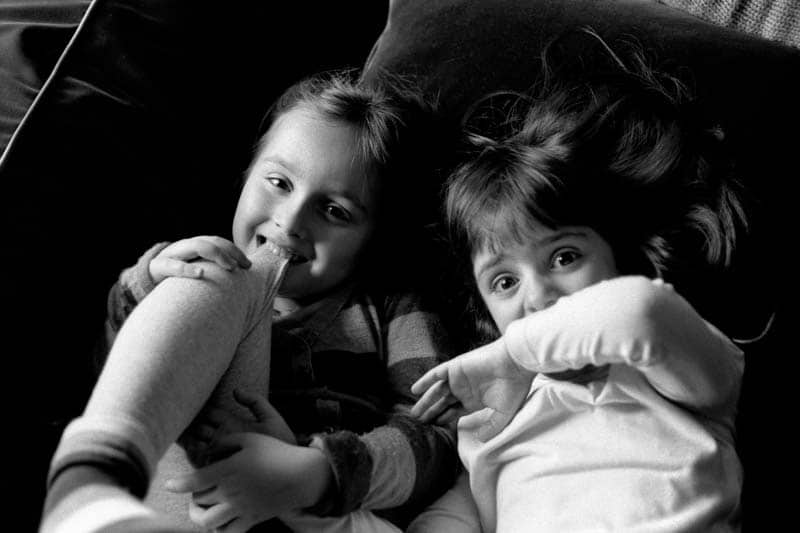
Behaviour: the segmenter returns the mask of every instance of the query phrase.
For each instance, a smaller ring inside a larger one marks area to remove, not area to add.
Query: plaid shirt
[[[452,429],[421,423],[405,414],[415,400],[409,388],[424,372],[453,355],[445,332],[436,315],[422,308],[418,299],[410,295],[377,297],[351,285],[308,307],[284,317],[278,316],[273,321],[269,398],[296,434],[299,443],[318,447],[328,456],[338,487],[313,511],[323,515],[340,515],[356,509],[369,509],[402,526],[452,485],[460,468]],[[109,293],[106,328],[108,346],[135,305],[154,287],[148,273],[149,261],[167,244],[162,242],[145,253],[135,266],[125,270]]]

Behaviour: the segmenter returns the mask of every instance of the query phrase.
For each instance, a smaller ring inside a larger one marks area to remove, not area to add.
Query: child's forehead
[[[482,261],[503,256],[513,255],[522,249],[526,253],[542,251],[546,253],[554,247],[561,246],[566,242],[586,242],[598,237],[595,231],[587,226],[571,225],[551,227],[540,222],[528,220],[526,224],[518,226],[513,231],[507,228],[503,230],[485,231],[473,238],[472,255],[473,261],[480,257]]]
[[[321,173],[330,170],[330,181],[322,184],[328,192],[356,198],[365,205],[374,203],[378,181],[375,176],[376,170],[362,154],[357,142],[354,126],[343,120],[325,116],[308,106],[292,108],[277,116],[262,138],[254,158],[254,166],[271,166],[283,168],[294,176],[300,175],[312,168]],[[329,132],[329,136],[319,137],[320,130]]]
[[[503,249],[536,242],[553,230],[529,215],[513,209],[487,209],[472,217],[469,230],[473,251],[478,252],[496,254]]]

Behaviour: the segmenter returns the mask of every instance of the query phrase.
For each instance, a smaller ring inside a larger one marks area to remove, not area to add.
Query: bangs
[[[484,149],[480,155],[454,172],[448,184],[445,205],[446,215],[451,241],[471,256],[479,250],[486,249],[494,253],[505,247],[526,243],[536,229],[544,226],[552,229],[566,223],[567,214],[563,210],[564,183],[552,170],[558,163],[557,158],[540,148],[525,146],[494,145]]]
[[[472,214],[465,219],[462,230],[465,243],[468,249],[472,250],[472,255],[481,250],[486,250],[493,254],[498,253],[503,249],[523,244],[529,240],[532,233],[538,227],[549,226],[531,215],[532,208],[520,196],[477,203],[472,208]]]

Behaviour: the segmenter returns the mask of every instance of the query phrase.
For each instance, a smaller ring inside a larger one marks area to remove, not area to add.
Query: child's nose
[[[525,298],[523,303],[524,307],[524,311],[526,315],[545,309],[555,304],[560,296],[558,289],[555,285],[546,280],[541,280],[530,284],[525,294]]]
[[[286,202],[279,206],[273,216],[274,221],[276,226],[280,228],[288,235],[297,237],[302,236],[305,213],[304,205]]]

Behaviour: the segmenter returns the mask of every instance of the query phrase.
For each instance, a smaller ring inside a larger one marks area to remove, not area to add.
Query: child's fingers
[[[250,261],[236,245],[227,239],[215,236],[199,236],[175,242],[161,251],[157,257],[169,258],[187,262],[200,258],[210,261],[229,271],[233,271],[239,266],[247,268],[251,265]]]
[[[229,240],[216,236],[208,236],[204,238],[211,242],[222,251],[239,266],[244,268],[248,268],[251,266],[251,262],[242,250]]]
[[[458,401],[453,395],[446,395],[441,397],[437,400],[420,416],[420,420],[427,423],[434,422],[445,413],[458,403]]]
[[[263,422],[273,417],[276,411],[264,396],[251,392],[235,389],[233,393],[236,401],[248,409],[258,422]]]
[[[191,493],[200,492],[212,489],[216,486],[216,480],[218,480],[220,467],[216,463],[212,465],[198,469],[189,473],[169,479],[165,482],[164,486],[168,491],[178,493]]]
[[[237,518],[236,512],[230,504],[224,502],[207,508],[195,505],[190,505],[189,514],[190,519],[204,529],[213,530],[223,527],[229,522]]]
[[[427,422],[438,417],[441,412],[445,410],[447,405],[454,403],[454,399],[449,389],[447,382],[443,381],[438,381],[428,388],[411,409],[411,415],[417,417],[423,422]]]
[[[251,529],[254,524],[246,521],[242,517],[237,517],[216,530],[222,533],[247,533]]]
[[[207,453],[209,463],[217,463],[235,454],[243,448],[243,439],[246,439],[248,434],[243,432],[237,432],[224,435],[218,438]],[[209,469],[208,476],[215,475],[219,474],[209,466],[197,471]]]
[[[157,283],[168,277],[199,278],[203,277],[204,271],[201,266],[180,260],[167,257],[156,257],[150,262],[149,271],[152,279]]]
[[[466,414],[466,412],[460,404],[455,404],[457,405],[453,405],[444,411],[440,416],[435,419],[435,424],[442,426],[448,426]]]
[[[231,255],[228,249],[218,246],[215,241],[207,237],[195,241],[195,248],[191,251],[197,256],[212,262],[228,271],[232,271],[236,269],[238,265],[237,261]]]
[[[277,409],[262,395],[255,393],[235,389],[234,396],[237,401],[249,410],[256,420],[256,424],[248,431],[254,431],[271,436],[278,439],[291,444],[296,444],[296,438],[290,427]]]
[[[216,487],[211,487],[204,490],[192,492],[192,502],[197,505],[204,507],[209,507],[218,503],[219,503],[219,496],[216,492]]]
[[[443,363],[428,371],[411,386],[411,390],[412,394],[418,395],[429,389],[438,381],[446,381],[448,377],[449,363]]]

